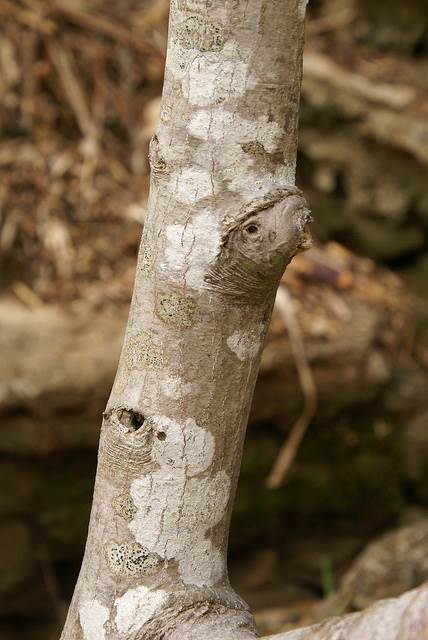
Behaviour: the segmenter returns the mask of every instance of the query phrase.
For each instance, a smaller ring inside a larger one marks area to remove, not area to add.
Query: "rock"
[[[361,610],[379,599],[397,596],[420,585],[428,579],[428,517],[415,523],[385,534],[366,548],[357,558],[342,580],[338,592],[328,599],[318,610],[317,617],[322,617],[339,614],[345,611]]]
[[[0,347],[3,365],[0,371],[0,413],[2,417],[2,437],[0,445],[0,452],[19,456],[45,456],[56,451],[65,451],[75,448],[89,447],[93,448],[97,445],[102,412],[114,377],[120,351],[126,317],[126,308],[112,315],[106,311],[98,312],[78,303],[63,308],[48,305],[35,309],[29,309],[8,299],[2,299],[0,318]]]
[[[340,591],[352,595],[350,606],[354,609],[362,609],[380,598],[393,597],[418,586],[428,579],[428,518],[417,523],[384,535],[379,540],[372,543],[357,559],[343,580],[340,586]]]
[[[349,240],[356,250],[366,255],[375,260],[384,262],[394,260],[414,254],[423,249],[426,242],[426,232],[424,228],[416,224],[399,227],[393,227],[389,225],[383,220],[377,220],[361,215],[353,215],[351,221],[352,234],[349,238]]]
[[[407,4],[396,0],[391,3],[375,3],[365,0],[327,0],[321,4],[319,22],[349,17],[345,25],[332,30],[320,43],[315,39],[305,54],[305,68],[302,92],[299,175],[299,183],[303,185],[314,214],[316,234],[324,240],[341,239],[359,252],[379,260],[394,260],[424,251],[427,245],[428,187],[426,179],[428,127],[425,108],[427,84],[426,63],[413,64],[410,74],[408,62],[390,55],[384,59],[374,52],[369,64],[356,48],[347,55],[350,42],[376,34],[384,42],[390,39],[407,47],[409,42],[420,42],[428,20],[423,0],[413,0]],[[411,25],[404,35],[401,23]]]

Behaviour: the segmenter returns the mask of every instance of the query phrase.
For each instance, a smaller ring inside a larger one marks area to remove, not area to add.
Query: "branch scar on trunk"
[[[309,209],[301,191],[296,186],[271,192],[260,198],[255,199],[241,209],[237,216],[225,219],[223,223],[220,252],[205,278],[207,288],[227,296],[232,296],[238,303],[259,304],[272,296],[287,265],[297,253],[310,247],[310,237],[307,226],[311,219]]]

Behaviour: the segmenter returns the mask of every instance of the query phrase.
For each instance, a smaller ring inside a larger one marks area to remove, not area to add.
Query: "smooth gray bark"
[[[229,585],[226,563],[228,529],[240,464],[243,441],[263,343],[279,280],[290,259],[308,244],[306,225],[310,216],[303,195],[294,185],[305,0],[172,0],[169,39],[160,123],[149,148],[152,174],[148,216],[145,225],[127,331],[116,379],[102,425],[95,492],[85,556],[61,640],[162,639],[174,640],[257,637],[250,611]]]
[[[330,619],[313,626],[270,637],[270,640],[386,640],[425,640],[428,636],[428,583],[419,588],[408,592],[397,598],[379,601],[364,611]]]

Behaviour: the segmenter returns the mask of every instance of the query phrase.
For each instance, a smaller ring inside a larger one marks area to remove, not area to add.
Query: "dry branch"
[[[308,628],[271,636],[269,640],[332,640],[336,639],[357,640],[425,640],[428,636],[428,584],[407,593],[398,598],[380,601],[365,611],[338,618],[334,618]]]
[[[151,55],[156,57],[160,64],[164,61],[164,57],[161,51],[149,42],[139,34],[135,33],[129,28],[113,22],[106,17],[99,14],[92,14],[87,11],[80,11],[70,7],[65,4],[57,2],[52,5],[52,11],[62,16],[86,29],[105,35],[120,43],[130,45],[143,53]]]
[[[281,285],[277,293],[275,305],[283,320],[290,339],[291,347],[302,390],[305,398],[303,411],[294,425],[288,438],[280,451],[266,482],[267,486],[272,489],[277,488],[282,482],[295,456],[306,431],[315,413],[317,405],[317,390],[310,367],[308,363],[301,331],[294,312],[293,303],[285,287]]]

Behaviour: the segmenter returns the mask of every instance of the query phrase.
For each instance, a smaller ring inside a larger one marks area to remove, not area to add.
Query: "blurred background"
[[[428,6],[424,0],[310,0],[301,113],[298,184],[304,189],[314,214],[315,249],[295,259],[283,280],[288,292],[286,312],[275,311],[264,354],[252,412],[231,535],[231,582],[253,607],[262,631],[275,632],[333,613],[356,610],[381,597],[398,594],[428,579]],[[0,637],[4,640],[54,640],[58,635],[82,558],[92,492],[101,415],[114,377],[131,295],[137,248],[146,211],[148,183],[147,147],[158,113],[166,45],[168,4],[167,0],[0,0],[0,462]],[[270,490],[265,483],[284,445],[295,459]],[[296,446],[296,431],[307,429],[302,443]]]

